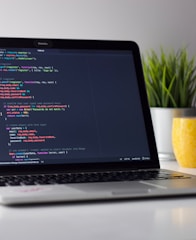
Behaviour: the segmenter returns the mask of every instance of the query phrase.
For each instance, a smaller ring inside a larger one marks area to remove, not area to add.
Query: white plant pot
[[[172,142],[172,125],[173,117],[188,116],[196,116],[196,108],[160,108],[152,107],[151,110],[151,114],[154,131],[156,142],[158,153],[160,159],[170,159],[174,160],[175,158],[173,151]]]

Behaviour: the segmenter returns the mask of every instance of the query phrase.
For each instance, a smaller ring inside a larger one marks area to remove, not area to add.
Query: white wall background
[[[196,53],[196,0],[30,0],[0,0],[0,36],[27,37],[62,38],[99,39],[110,39],[133,40],[138,42],[143,53],[151,48],[158,49],[161,44],[163,47],[174,48],[176,49],[182,46],[187,46],[191,55]]]

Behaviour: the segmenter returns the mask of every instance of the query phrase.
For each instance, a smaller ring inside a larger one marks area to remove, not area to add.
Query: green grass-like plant
[[[173,50],[167,54],[162,47],[159,55],[153,49],[144,56],[142,58],[144,74],[149,104],[152,107],[162,107],[179,108],[196,107],[196,75],[195,56],[189,60],[186,48],[181,49],[176,52]]]

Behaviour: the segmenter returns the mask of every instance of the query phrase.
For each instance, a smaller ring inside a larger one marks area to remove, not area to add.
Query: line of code
[[[33,72],[38,73],[49,73],[58,72],[58,69],[56,69],[52,66],[26,66],[12,65],[2,64],[0,67],[0,72],[12,72],[25,73],[29,73]]]
[[[34,128],[30,128],[26,126],[22,127],[23,126],[13,127],[11,126],[6,128],[7,132],[8,130],[9,138],[10,140],[8,144],[10,145],[13,143],[19,143],[36,142],[44,142],[47,140],[55,139],[55,136],[51,135],[39,135],[39,134],[36,128],[36,123]],[[46,124],[39,124],[39,126],[46,126]]]
[[[34,95],[31,95],[31,91],[27,88],[31,85],[53,85],[57,84],[57,81],[36,81],[38,80],[25,81],[10,79],[3,78],[5,79],[0,78],[0,99],[34,99]]]
[[[36,60],[36,57],[32,56],[31,57],[31,52],[25,51],[11,51],[4,49],[0,49],[0,60],[9,60],[7,61],[14,60],[23,60],[27,61]]]
[[[39,163],[41,157],[46,156],[53,156],[57,155],[60,156],[64,156],[70,153],[70,152],[85,151],[86,149],[82,147],[69,147],[65,148],[60,148],[42,149],[31,149],[11,150],[9,151],[9,155],[13,161],[20,162],[20,163],[25,161],[29,162],[32,161],[35,163]]]
[[[70,106],[65,104],[63,105],[59,103],[29,103],[25,104],[21,103],[7,103],[9,104],[4,104],[4,108],[6,111],[6,118],[4,119],[11,118],[29,118],[31,112],[53,112],[51,111],[58,112],[64,111],[69,108],[70,108]]]

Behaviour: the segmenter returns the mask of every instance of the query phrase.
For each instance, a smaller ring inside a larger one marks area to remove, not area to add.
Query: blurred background
[[[191,56],[196,54],[196,0],[102,0],[36,0],[32,1],[26,0],[0,0],[0,37],[33,37],[56,38],[102,39],[123,40],[135,40],[139,45],[142,53],[152,48],[158,50],[160,45],[166,48],[172,48],[177,49],[186,45]]]

